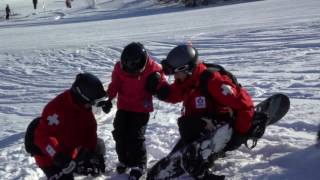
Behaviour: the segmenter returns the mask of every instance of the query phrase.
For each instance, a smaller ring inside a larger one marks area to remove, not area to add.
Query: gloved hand
[[[160,82],[160,78],[161,76],[159,72],[155,72],[151,74],[147,77],[146,81],[146,85],[145,86],[146,90],[152,94],[155,94],[157,92],[157,88]]]
[[[170,93],[170,89],[169,85],[164,85],[160,87],[157,92],[156,95],[158,99],[163,100],[167,99]]]
[[[201,120],[204,121],[205,125],[204,124],[204,128],[210,132],[212,132],[216,127],[213,123],[211,119],[204,117],[202,117]]]
[[[247,138],[247,137],[248,136],[244,135],[238,133],[234,130],[231,138],[230,141],[229,141],[224,149],[224,151],[232,151],[238,148],[244,143],[246,142]]]
[[[77,165],[76,161],[72,160],[72,158],[68,155],[66,155],[62,153],[56,153],[53,158],[53,164],[58,167],[61,168],[63,173],[66,174],[71,174],[75,169]]]
[[[109,113],[112,108],[112,104],[111,99],[107,99],[109,100],[105,101],[103,105],[101,106],[103,111],[107,114]]]
[[[105,172],[105,166],[104,159],[103,155],[97,155],[92,152],[85,150],[81,150],[77,158],[77,168],[76,172],[79,174],[84,175],[89,175],[96,176],[100,174],[101,172]]]

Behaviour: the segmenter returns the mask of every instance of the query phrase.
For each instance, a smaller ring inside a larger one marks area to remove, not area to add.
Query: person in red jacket
[[[166,75],[174,75],[175,80],[173,84],[164,84],[160,87],[157,87],[159,83],[159,75],[153,74],[153,78],[149,78],[148,84],[156,89],[153,93],[157,95],[159,99],[172,103],[183,102],[182,116],[178,119],[178,123],[181,140],[178,142],[173,151],[177,150],[182,146],[194,141],[200,137],[203,132],[214,129],[214,123],[212,120],[224,121],[229,122],[233,120],[234,129],[232,137],[224,151],[233,150],[239,147],[244,141],[247,133],[251,125],[254,113],[254,108],[252,100],[247,91],[242,87],[234,82],[231,77],[218,71],[214,71],[209,75],[205,94],[200,84],[202,74],[208,69],[206,65],[199,60],[198,55],[198,51],[190,45],[178,45],[169,52],[166,59],[161,62]],[[204,173],[205,174],[194,174],[195,179],[199,176],[207,175],[202,179],[210,179],[212,178],[219,179],[216,175],[212,175]]]
[[[104,171],[103,149],[104,144],[102,140],[97,138],[97,123],[91,108],[93,106],[101,106],[105,104],[105,100],[107,95],[100,80],[95,76],[89,73],[81,73],[76,76],[76,79],[71,88],[60,94],[48,103],[44,108],[39,122],[34,131],[34,144],[41,150],[41,154],[35,154],[34,157],[37,164],[49,179],[73,179],[73,172],[95,175],[99,174],[101,170]]]
[[[125,47],[122,52],[120,61],[115,64],[112,74],[112,79],[108,87],[107,92],[109,96],[109,105],[104,108],[105,113],[109,112],[112,106],[111,101],[113,99],[117,96],[117,110],[113,124],[114,128],[113,132],[113,137],[116,143],[116,150],[119,162],[117,165],[116,169],[119,174],[124,173],[129,168],[131,168],[129,179],[139,179],[145,171],[147,160],[145,142],[145,133],[147,124],[149,120],[149,113],[153,111],[152,94],[147,91],[145,87],[146,79],[150,74],[157,72],[161,72],[161,65],[155,62],[147,52],[144,46],[138,42],[132,42]],[[160,76],[160,81],[165,81],[163,72]]]

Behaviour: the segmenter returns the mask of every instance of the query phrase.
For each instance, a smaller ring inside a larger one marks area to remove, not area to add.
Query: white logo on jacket
[[[53,116],[48,116],[47,121],[48,119],[48,123],[50,126],[57,125],[59,124],[58,115],[56,114],[51,115]]]
[[[198,109],[202,108],[206,108],[206,100],[204,96],[198,96],[200,97],[196,97],[195,100],[196,108]]]
[[[232,95],[234,94],[231,86],[226,84],[223,84],[221,87],[223,91],[222,93],[226,96],[229,94]]]
[[[47,145],[46,148],[47,153],[52,157],[56,154],[56,152],[52,146],[51,145]]]

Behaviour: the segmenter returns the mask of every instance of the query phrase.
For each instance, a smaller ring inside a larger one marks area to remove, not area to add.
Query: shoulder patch
[[[234,93],[231,86],[226,84],[224,84],[221,86],[222,90],[222,95],[223,93],[226,97],[228,94],[233,95]]]
[[[53,126],[54,125],[58,125],[60,123],[58,119],[58,115],[56,114],[52,114],[54,115],[48,116],[47,121],[48,119],[48,125]]]

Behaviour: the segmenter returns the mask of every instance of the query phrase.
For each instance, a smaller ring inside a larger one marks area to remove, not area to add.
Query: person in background
[[[106,113],[109,112],[112,106],[111,100],[117,96],[117,111],[113,123],[114,129],[112,133],[116,144],[116,150],[119,161],[115,170],[120,174],[126,172],[128,168],[131,168],[129,179],[139,179],[144,173],[146,168],[147,158],[145,142],[145,133],[150,114],[153,110],[152,94],[147,91],[145,85],[147,78],[150,74],[161,72],[161,65],[155,62],[141,43],[137,42],[132,42],[123,49],[120,60],[115,65],[112,74],[112,78],[107,90],[109,97],[109,105],[103,108]],[[159,77],[160,81],[165,81],[164,73],[161,73]]]
[[[44,172],[48,179],[66,179],[70,180],[74,179],[73,172],[86,175],[90,174],[94,176],[105,170],[104,160],[105,146],[102,140],[97,138],[97,123],[92,110],[92,106],[100,107],[105,105],[107,95],[100,80],[95,76],[89,73],[81,73],[77,75],[71,88],[58,95],[45,106],[38,123],[35,128],[27,128],[34,130],[34,142],[34,146],[40,150],[35,153],[31,153],[34,157],[37,164]],[[33,139],[28,139],[27,145]],[[26,134],[30,134],[27,129]]]
[[[9,4],[7,4],[5,9],[6,15],[6,20],[9,20],[11,14],[11,10],[9,6]]]
[[[71,1],[73,0],[66,0],[65,3],[67,8],[71,8],[72,6],[71,5]]]
[[[233,125],[233,134],[224,151],[229,151],[237,149],[246,139],[246,134],[250,128],[254,113],[254,108],[252,100],[246,89],[236,82],[228,74],[221,71],[216,71],[212,72],[208,71],[208,67],[199,59],[197,49],[189,45],[178,45],[169,52],[166,59],[161,62],[165,75],[174,75],[175,80],[173,84],[160,83],[159,75],[156,75],[147,82],[148,86],[154,86],[150,89],[157,89],[152,92],[161,100],[171,103],[183,102],[182,114],[178,121],[180,135],[180,139],[172,151],[173,152],[186,145],[200,138],[204,133],[214,130],[216,122],[226,122]],[[196,179],[224,179],[224,176],[215,175],[209,172],[212,161],[207,167],[196,172],[188,172]],[[206,76],[207,80],[207,84],[201,84],[201,79]]]
[[[37,6],[38,0],[33,0],[33,5],[35,11],[37,8]]]

